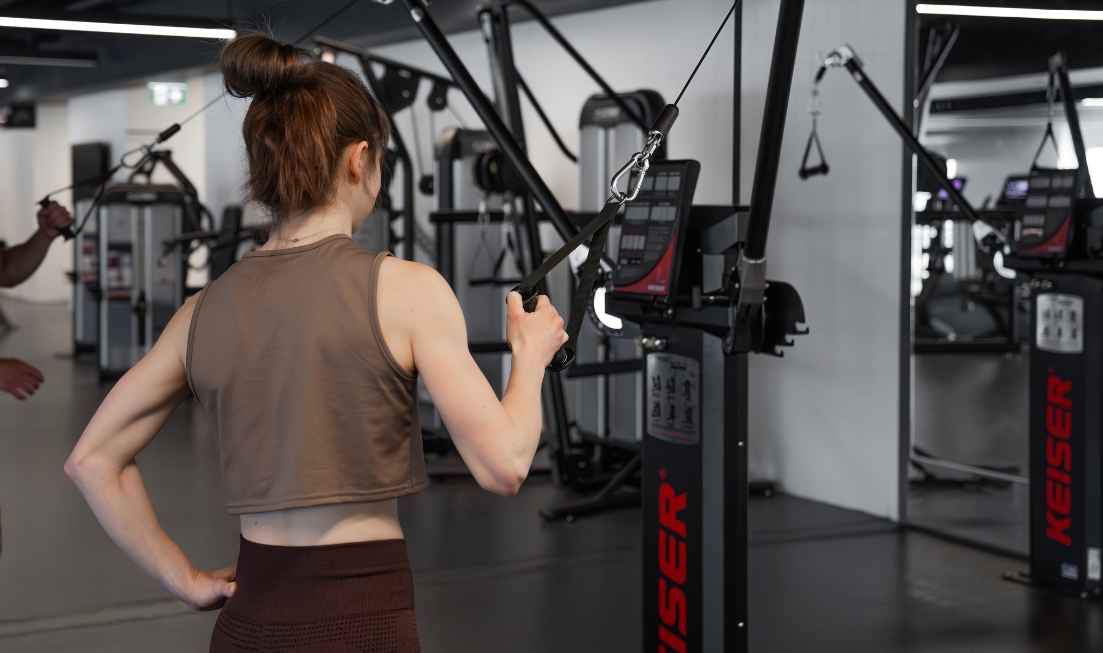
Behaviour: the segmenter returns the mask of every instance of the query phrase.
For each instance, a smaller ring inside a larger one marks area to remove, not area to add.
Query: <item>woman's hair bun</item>
[[[307,52],[290,44],[282,44],[268,35],[257,32],[250,32],[237,37],[226,46],[220,57],[220,66],[228,93],[236,97],[248,97],[271,94],[294,87],[310,83],[315,77],[315,64]]]

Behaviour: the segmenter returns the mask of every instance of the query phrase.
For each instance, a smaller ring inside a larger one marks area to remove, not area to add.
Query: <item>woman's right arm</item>
[[[536,312],[525,313],[518,293],[508,294],[507,338],[512,350],[512,366],[506,391],[500,402],[469,352],[464,316],[452,289],[436,271],[422,265],[388,258],[379,272],[379,318],[388,346],[399,363],[420,373],[456,447],[479,485],[502,496],[513,496],[527,475],[541,435],[541,388],[545,368],[566,338],[562,319],[546,297],[541,295]]]

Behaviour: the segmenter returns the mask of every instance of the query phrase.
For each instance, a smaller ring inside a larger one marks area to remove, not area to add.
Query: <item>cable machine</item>
[[[766,281],[766,242],[804,0],[781,0],[751,204],[747,212],[723,212],[690,227],[692,193],[699,165],[694,161],[651,161],[678,116],[677,102],[666,106],[648,133],[648,143],[610,180],[610,197],[597,217],[577,232],[525,156],[516,120],[507,125],[474,82],[420,0],[400,1],[475,109],[532,198],[540,204],[567,244],[528,274],[518,287],[526,306],[533,308],[541,279],[586,241],[591,241],[579,277],[567,331],[570,339],[548,367],[551,375],[570,366],[574,358],[573,345],[592,294],[611,220],[626,204],[625,221],[640,224],[645,247],[629,262],[613,262],[615,291],[606,299],[609,312],[639,323],[649,335],[645,367],[659,382],[654,390],[660,415],[649,417],[642,450],[644,535],[645,649],[684,652],[690,650],[747,651],[746,545],[746,425],[748,352],[778,353],[805,319],[799,297],[788,284]],[[494,0],[483,28],[496,34],[501,51],[502,1]],[[516,94],[516,84],[507,77],[494,79],[497,87]],[[716,290],[705,293],[706,262]],[[673,416],[663,412],[667,398],[673,405]]]

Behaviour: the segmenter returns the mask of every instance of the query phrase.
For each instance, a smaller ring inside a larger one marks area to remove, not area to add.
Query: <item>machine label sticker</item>
[[[1078,580],[1079,576],[1079,570],[1078,566],[1067,563],[1062,563],[1061,568],[1061,576],[1067,579],[1074,580]]]
[[[1099,581],[1103,575],[1103,569],[1101,569],[1101,550],[1098,548],[1088,548],[1087,565],[1087,574],[1088,580]]]
[[[1084,344],[1083,337],[1083,319],[1084,299],[1078,296],[1054,293],[1044,293],[1037,296],[1036,313],[1036,346],[1041,350],[1054,353],[1071,354],[1083,353]]]
[[[652,353],[647,356],[647,433],[659,439],[673,443],[688,444],[699,444],[699,429],[700,413],[699,390],[700,366],[698,361],[684,356],[669,354]]]

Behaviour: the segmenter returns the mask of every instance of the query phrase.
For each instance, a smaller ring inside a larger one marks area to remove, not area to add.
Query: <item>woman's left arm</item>
[[[65,472],[82,493],[108,535],[147,573],[193,609],[202,610],[217,609],[234,593],[236,565],[214,572],[203,572],[196,569],[159,523],[136,463],[135,456],[146,447],[189,393],[185,364],[188,332],[195,301],[194,296],[176,314],[150,352],[117,383],[97,411],[65,464]]]

